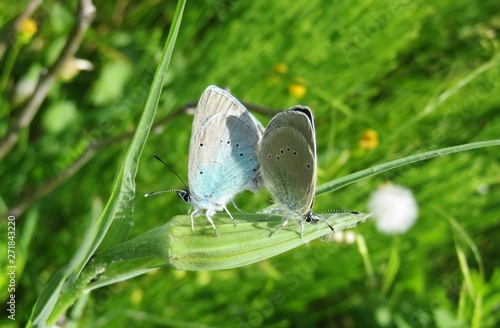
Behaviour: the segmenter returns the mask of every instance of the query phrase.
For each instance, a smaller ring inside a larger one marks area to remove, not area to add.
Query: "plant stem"
[[[16,41],[11,50],[7,58],[5,64],[4,62],[2,73],[0,77],[0,94],[4,94],[6,88],[8,83],[9,77],[17,57],[22,46],[22,43],[17,40]],[[0,113],[0,117],[7,116],[8,116],[9,113]]]

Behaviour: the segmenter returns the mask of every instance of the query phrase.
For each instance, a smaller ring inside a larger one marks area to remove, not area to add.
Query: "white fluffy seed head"
[[[381,232],[388,234],[401,234],[406,232],[414,223],[418,215],[418,206],[410,190],[401,186],[389,184],[385,184],[376,191],[372,193],[368,205],[369,210],[373,212],[373,217],[376,222],[377,229]]]

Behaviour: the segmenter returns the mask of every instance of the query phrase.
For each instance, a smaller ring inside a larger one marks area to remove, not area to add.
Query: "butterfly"
[[[281,204],[281,209],[284,213],[282,224],[271,235],[271,236],[288,224],[288,218],[298,219],[301,228],[301,237],[304,229],[303,221],[310,222],[324,221],[333,231],[333,228],[320,217],[312,212],[316,185],[316,145],[315,130],[312,111],[307,106],[295,106],[276,115],[271,119],[266,129],[259,147],[258,156],[261,167],[261,173],[264,185],[275,199]]]
[[[237,224],[226,206],[239,193],[245,190],[257,191],[262,183],[259,170],[260,165],[256,153],[258,144],[263,136],[264,130],[262,125],[240,102],[227,91],[212,85],[206,88],[197,105],[193,120],[189,151],[188,174],[188,187],[184,190],[175,190],[182,200],[192,205],[191,222],[194,231],[194,217],[199,216],[203,211],[218,237],[217,230],[212,218],[215,213],[222,210],[226,211],[236,225]],[[149,196],[174,189],[146,194]]]

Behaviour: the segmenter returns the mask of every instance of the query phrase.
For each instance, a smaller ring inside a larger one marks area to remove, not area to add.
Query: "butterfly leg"
[[[199,209],[196,210],[191,213],[191,219],[192,231],[194,231],[194,217],[199,215],[200,211]]]
[[[270,213],[268,214],[270,215],[265,218],[260,220],[261,221],[265,221],[271,217],[275,214],[278,213],[282,213],[283,211],[281,209],[277,208],[273,208],[268,211],[264,212],[261,213]]]
[[[238,227],[238,225],[237,221],[236,221],[228,210],[226,206],[224,206],[225,211],[226,211],[233,221],[236,227],[237,225]],[[236,205],[235,207],[237,208]],[[234,203],[233,204],[234,206]]]
[[[288,219],[285,217],[282,222],[282,223],[275,231],[271,233],[269,237],[271,237],[277,232],[287,225],[288,223]]]
[[[219,237],[219,235],[217,231],[214,223],[211,216],[212,215],[215,213],[209,210],[206,212],[206,216],[208,220],[211,224],[214,230],[217,237]]]
[[[243,213],[243,211],[238,208],[236,204],[235,204],[233,200],[231,200],[232,203],[235,208],[241,213]]]
[[[298,221],[301,228],[300,234],[300,238],[303,239],[304,224],[302,220],[299,219]]]

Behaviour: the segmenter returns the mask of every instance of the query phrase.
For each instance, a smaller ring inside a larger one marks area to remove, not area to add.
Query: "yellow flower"
[[[307,88],[304,85],[293,83],[288,86],[288,89],[291,95],[298,99],[302,98],[305,94],[307,92]]]
[[[274,70],[277,73],[282,74],[286,74],[288,72],[288,68],[285,64],[281,63],[279,63],[275,65]]]
[[[137,288],[133,290],[130,296],[130,299],[132,304],[137,305],[141,303],[143,298],[143,292],[141,289],[137,289]]]
[[[23,21],[20,26],[19,34],[19,38],[22,43],[26,43],[30,41],[33,36],[37,31],[37,25],[36,23],[33,19],[29,18]]]
[[[364,131],[359,141],[359,145],[361,148],[370,150],[376,147],[379,143],[378,134],[375,130],[371,129]]]

